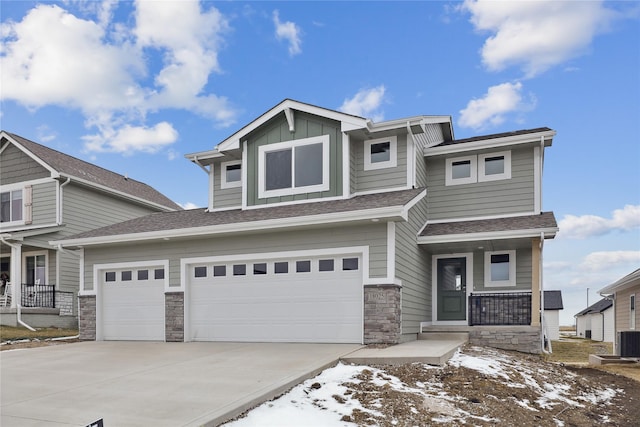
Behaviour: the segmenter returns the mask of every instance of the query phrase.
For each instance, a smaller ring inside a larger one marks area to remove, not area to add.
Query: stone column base
[[[170,292],[165,294],[165,338],[166,342],[184,342],[184,292]]]
[[[364,288],[364,344],[371,344],[382,343],[387,344],[396,344],[400,341],[401,323],[401,287],[397,285],[366,285]]]
[[[79,340],[89,340],[96,341],[96,296],[92,295],[81,295],[78,297],[79,305]]]

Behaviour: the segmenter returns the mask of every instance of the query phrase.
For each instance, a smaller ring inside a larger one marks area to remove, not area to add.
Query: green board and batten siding
[[[242,204],[242,187],[226,188],[222,190],[221,185],[222,173],[224,173],[221,166],[221,162],[217,162],[212,165],[214,172],[213,208],[217,209],[240,208]]]
[[[283,113],[274,118],[269,122],[248,136],[247,141],[247,206],[340,196],[342,194],[342,139],[341,126],[339,122],[297,111],[294,113],[295,131],[290,132],[288,123]],[[329,156],[330,168],[329,172],[330,190],[323,192],[307,193],[290,196],[275,197],[264,199],[258,198],[258,148],[263,145],[312,137],[330,135],[330,151]]]
[[[370,170],[364,170],[364,141],[358,140],[353,140],[351,144],[351,155],[355,162],[355,192],[368,192],[393,188],[407,187],[407,134],[397,136],[397,163],[396,167]]]
[[[428,186],[429,190],[427,196],[429,203],[429,220],[454,219],[458,218],[525,213],[534,212],[534,156],[532,148],[511,149],[511,179],[493,181],[459,185],[445,186],[445,157],[427,158]],[[449,156],[454,157],[469,155],[464,153]],[[476,154],[484,154],[492,151],[481,151]]]

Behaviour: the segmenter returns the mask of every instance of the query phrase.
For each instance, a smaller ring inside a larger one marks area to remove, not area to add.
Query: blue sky
[[[285,98],[365,116],[378,121],[417,115],[452,115],[456,138],[546,126],[559,132],[545,155],[544,209],[554,211],[562,229],[558,237],[545,245],[544,287],[563,290],[565,307],[560,322],[571,325],[575,313],[586,306],[588,287],[590,304],[597,300],[597,290],[640,267],[640,4],[636,2],[563,1],[509,2],[171,2],[66,1],[60,2],[3,1],[0,6],[1,128],[150,184],[185,207],[207,206],[207,175],[182,157],[187,153],[207,150]]]

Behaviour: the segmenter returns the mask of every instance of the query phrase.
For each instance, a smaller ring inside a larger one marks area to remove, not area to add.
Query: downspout
[[[17,323],[23,326],[31,331],[35,331],[35,329],[30,326],[23,321],[22,322],[21,313],[21,305],[19,304],[20,300],[16,300],[17,316]],[[0,236],[0,241],[13,249],[17,250],[18,246],[14,244],[7,241],[4,237]],[[13,295],[18,295],[20,298],[20,292],[14,292]],[[19,283],[15,285],[19,285]]]
[[[540,231],[540,241],[539,245],[540,253],[539,274],[540,282],[540,313],[542,333],[541,336],[541,341],[542,351],[547,354],[552,353],[552,348],[551,341],[552,340],[548,339],[548,350],[546,350],[544,344],[546,327],[544,319],[544,301],[543,260],[544,233],[544,231]]]

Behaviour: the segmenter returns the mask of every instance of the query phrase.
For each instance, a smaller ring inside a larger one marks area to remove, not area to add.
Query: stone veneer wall
[[[541,331],[539,327],[521,326],[505,326],[501,327],[491,326],[475,326],[469,330],[469,341],[471,344],[497,348],[507,350],[512,350],[526,353],[537,354],[541,354]]]
[[[165,294],[165,338],[166,342],[184,342],[184,292],[169,292]]]
[[[79,316],[79,340],[96,340],[96,296],[78,296],[80,309]]]
[[[399,342],[401,329],[401,287],[397,285],[366,285],[364,288],[364,344],[374,344],[378,343],[395,344]]]

